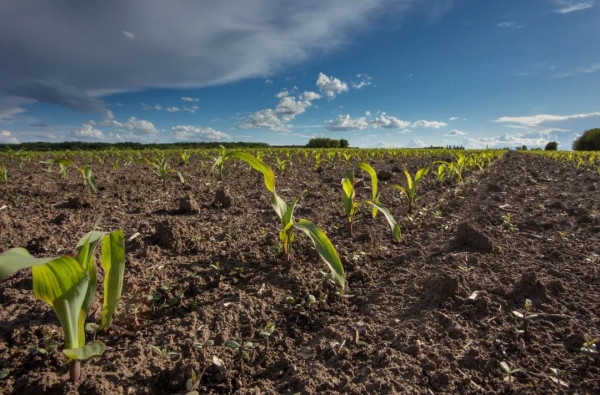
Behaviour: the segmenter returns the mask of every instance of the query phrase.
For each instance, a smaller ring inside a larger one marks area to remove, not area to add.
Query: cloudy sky
[[[0,10],[0,143],[39,141],[113,141],[163,142],[186,141],[260,141],[272,144],[304,144],[312,137],[346,138],[353,147],[410,147],[457,144],[471,148],[488,147],[542,146],[553,139],[560,142],[559,148],[569,149],[574,138],[586,130],[600,125],[600,0],[514,0],[492,1],[470,0],[131,0],[127,1],[97,0],[2,0]]]

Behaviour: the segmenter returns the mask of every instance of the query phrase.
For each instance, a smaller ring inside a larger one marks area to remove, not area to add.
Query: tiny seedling
[[[170,359],[170,357],[177,355],[179,355],[179,353],[174,351],[170,351],[165,347],[166,348],[161,348],[155,345],[150,345],[150,347],[153,351],[157,353],[158,356],[164,359]]]
[[[597,348],[597,344],[598,340],[595,339],[584,342],[580,350],[582,353],[595,357],[599,355]]]
[[[214,345],[214,342],[211,338],[203,343],[197,342],[193,343],[192,347],[193,346],[196,350],[197,349],[201,350],[206,348],[211,347]]]
[[[551,367],[550,372],[552,373],[552,377],[550,377],[551,380],[556,383],[557,387],[557,390],[560,391],[561,387],[568,388],[569,388],[569,386],[567,382],[563,380],[566,374],[565,370],[563,370],[556,368]]]
[[[525,312],[524,314],[516,310],[512,311],[512,314],[518,318],[522,320],[522,328],[525,333],[528,331],[529,326],[529,322],[539,316],[538,314],[529,314],[529,310],[531,309],[532,303],[530,299],[526,299],[524,306]]]
[[[509,387],[513,386],[512,385],[512,378],[514,374],[521,371],[521,369],[511,367],[507,362],[503,361],[499,363],[502,370],[506,375],[505,379],[508,383]]]
[[[10,173],[4,165],[0,165],[0,179],[1,179],[6,183],[8,182],[8,178]]]
[[[254,348],[254,344],[251,342],[241,342],[243,341],[238,342],[234,340],[227,340],[226,347],[239,352],[241,358],[247,362],[250,362],[250,356],[249,352]]]
[[[513,334],[515,337],[515,345],[519,346],[519,341],[520,337],[526,332],[523,330],[519,329],[515,326],[511,326],[511,330]]]
[[[394,187],[402,192],[405,196],[407,200],[408,204],[408,213],[411,213],[414,205],[420,198],[415,196],[418,184],[422,177],[426,175],[429,171],[428,166],[423,168],[419,169],[415,175],[414,180],[413,179],[408,171],[405,168],[404,172],[407,182],[407,186],[406,188],[400,185],[394,185]]]
[[[502,217],[504,228],[512,232],[513,232],[517,229],[516,226],[513,221],[514,214],[510,213],[506,213],[508,214],[502,216]]]

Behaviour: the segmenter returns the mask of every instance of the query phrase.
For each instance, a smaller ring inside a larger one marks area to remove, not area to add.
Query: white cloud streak
[[[448,124],[444,122],[434,121],[420,120],[413,123],[412,127],[430,128],[439,129],[443,127],[446,127]]]
[[[594,6],[594,0],[554,0],[554,2],[558,8],[554,8],[554,12],[562,14],[568,14],[572,12],[588,9]]]
[[[560,115],[542,114],[531,116],[512,117],[506,116],[501,117],[497,119],[493,120],[493,122],[508,123],[513,123],[527,126],[531,127],[538,126],[543,123],[564,121],[568,120],[577,119],[600,116],[600,112],[590,112],[592,113],[587,113],[568,115]]]
[[[206,128],[202,128],[190,125],[182,125],[180,126],[175,126],[171,128],[175,139],[179,141],[187,141],[191,142],[195,141],[208,142],[215,142],[231,140],[231,136],[223,132],[208,127]]]

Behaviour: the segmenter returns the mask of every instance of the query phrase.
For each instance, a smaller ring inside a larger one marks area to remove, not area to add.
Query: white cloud
[[[508,29],[520,29],[526,26],[525,24],[520,24],[514,21],[507,21],[496,24],[498,27]]]
[[[468,134],[469,133],[459,130],[455,129],[445,134],[448,136],[463,136]]]
[[[78,140],[95,141],[104,139],[104,135],[102,131],[94,128],[95,122],[93,121],[88,121],[82,125],[82,128],[71,132],[71,137]]]
[[[353,88],[357,89],[361,89],[368,86],[372,85],[372,77],[366,74],[358,74],[355,76],[361,80],[358,82],[352,82],[351,84]]]
[[[439,129],[443,127],[446,127],[448,124],[444,122],[420,120],[413,123],[412,127],[417,127],[430,128]]]
[[[311,102],[306,100],[302,100],[298,101],[293,97],[286,96],[281,99],[277,106],[275,110],[276,114],[281,117],[284,122],[288,122],[294,119],[296,116],[305,112],[307,108],[311,106]]]
[[[543,123],[550,122],[565,121],[565,120],[586,118],[600,116],[600,112],[591,112],[593,113],[588,113],[568,115],[558,115],[542,114],[531,116],[514,117],[504,116],[497,119],[493,120],[494,122],[509,123],[514,123],[528,126],[532,127],[537,126]]]
[[[547,142],[552,141],[560,141],[562,136],[570,134],[571,130],[552,128],[548,129],[526,132],[506,133],[500,136],[477,138],[467,138],[464,142],[466,148],[483,148],[487,147],[492,148],[502,148],[506,147],[510,148],[519,147],[525,145],[529,148],[544,147]]]
[[[232,138],[227,134],[213,129],[209,127],[207,128],[201,128],[190,125],[182,125],[180,126],[175,126],[171,128],[173,133],[176,140],[181,141],[208,141],[212,142],[217,141],[227,141]]]
[[[123,30],[122,33],[125,37],[131,40],[135,39],[135,35],[131,32]]]
[[[158,131],[152,122],[145,120],[136,119],[135,117],[130,117],[128,121],[122,124],[122,130],[128,133],[133,136],[140,137],[152,137],[157,135]]]
[[[174,106],[170,107],[167,107],[166,110],[168,112],[178,112],[182,110],[178,107]]]
[[[334,99],[337,95],[348,91],[349,89],[347,84],[339,79],[334,77],[329,77],[321,72],[318,78],[316,84],[319,89],[321,93],[323,93],[328,100]]]
[[[453,116],[449,118],[449,121],[452,121],[460,119],[460,117],[454,116]]]
[[[156,104],[154,107],[155,110],[163,110],[163,108],[160,104]]]
[[[269,85],[273,85],[274,83],[275,82],[271,79],[266,79],[264,82]]]
[[[275,95],[275,97],[280,99],[284,97],[286,97],[290,95],[290,93],[286,88]]]
[[[410,126],[411,124],[410,122],[404,121],[392,116],[387,116],[385,112],[382,112],[379,117],[375,117],[370,123],[371,127],[376,128],[400,129],[404,129]]]
[[[343,131],[358,130],[362,130],[369,127],[369,123],[366,121],[366,117],[351,118],[349,114],[344,115],[338,115],[337,120],[330,120],[325,122],[326,125],[325,128],[330,131]]]
[[[322,98],[322,95],[312,91],[305,91],[299,96],[301,100],[314,101]]]
[[[193,114],[194,113],[200,108],[197,106],[184,106],[182,110]]]
[[[17,138],[13,136],[11,132],[7,130],[4,130],[0,132],[0,143],[5,144],[19,144],[20,142]]]
[[[424,148],[426,145],[425,141],[420,138],[416,138],[411,140],[410,140],[408,144],[407,145],[408,148]]]
[[[247,119],[241,122],[239,126],[244,129],[253,128],[263,128],[279,132],[290,132],[290,126],[282,121],[276,114],[275,110],[271,109],[266,109],[257,112],[253,114]]]
[[[554,2],[558,8],[554,9],[554,12],[562,14],[566,14],[577,11],[584,10],[590,8],[594,6],[594,0],[554,0]]]
[[[198,102],[199,100],[199,98],[187,97],[181,97],[182,102],[183,101],[190,102]]]

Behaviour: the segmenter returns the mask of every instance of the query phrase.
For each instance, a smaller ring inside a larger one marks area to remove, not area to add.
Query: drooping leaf
[[[77,360],[84,361],[89,359],[95,357],[99,356],[103,354],[106,348],[105,344],[102,342],[97,340],[88,343],[81,347],[64,349],[63,352],[69,360]]]
[[[366,201],[375,207],[383,213],[391,228],[394,236],[398,241],[402,241],[402,236],[400,228],[390,211],[384,206],[380,202],[372,200]]]
[[[105,330],[109,328],[121,297],[125,265],[125,257],[124,236],[122,230],[118,230],[106,235],[102,240],[101,245],[101,263],[105,272],[104,283],[104,298],[102,314],[101,328]]]
[[[275,175],[272,169],[266,164],[264,162],[249,154],[241,151],[235,151],[227,154],[227,157],[237,158],[243,160],[256,170],[262,173],[264,177],[265,186],[270,192],[275,193]]]
[[[360,163],[356,166],[368,173],[371,179],[372,189],[372,199],[375,200],[377,199],[378,185],[378,180],[377,175],[375,171],[370,165],[365,162]]]
[[[334,247],[322,229],[318,228],[315,224],[305,219],[301,219],[294,225],[299,229],[309,236],[313,243],[317,251],[323,260],[329,267],[335,282],[340,288],[343,294],[345,287],[345,276],[343,267],[339,257]]]
[[[288,213],[288,207],[284,200],[279,197],[275,192],[271,192],[271,204],[274,209],[279,217],[282,221],[282,224],[286,213],[287,211]]]
[[[39,258],[33,257],[25,248],[11,248],[0,255],[0,280],[1,280],[13,274],[22,269],[33,267],[45,264],[57,258]]]

